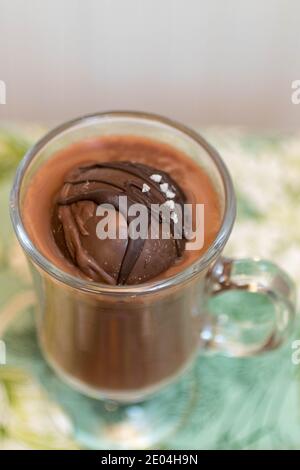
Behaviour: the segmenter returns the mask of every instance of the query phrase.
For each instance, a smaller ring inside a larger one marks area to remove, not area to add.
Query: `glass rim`
[[[204,270],[221,252],[230,235],[235,220],[236,210],[236,200],[232,180],[225,164],[218,153],[200,134],[186,126],[170,119],[156,114],[132,111],[109,111],[89,114],[70,120],[56,127],[48,132],[26,152],[17,169],[10,196],[10,214],[13,227],[19,242],[26,254],[44,271],[57,280],[73,288],[86,292],[97,294],[124,295],[132,295],[145,294],[162,290],[185,282]],[[37,154],[56,137],[67,130],[82,123],[92,123],[101,119],[112,119],[115,118],[132,118],[155,122],[181,132],[189,137],[204,149],[215,165],[221,178],[225,195],[225,207],[220,228],[214,240],[205,252],[192,264],[176,274],[167,278],[135,285],[113,286],[77,277],[64,271],[57,267],[36,248],[30,238],[24,226],[20,212],[19,201],[22,181],[28,167]]]

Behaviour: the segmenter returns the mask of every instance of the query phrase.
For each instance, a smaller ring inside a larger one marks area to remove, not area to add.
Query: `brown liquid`
[[[168,145],[149,139],[132,136],[121,137],[115,136],[83,141],[73,145],[56,154],[37,171],[26,194],[23,209],[23,219],[27,232],[37,248],[54,264],[63,270],[80,277],[84,276],[77,268],[63,257],[54,240],[51,229],[51,216],[55,198],[64,181],[66,174],[76,166],[90,162],[121,161],[129,161],[143,163],[168,173],[178,184],[186,194],[188,203],[200,203],[205,205],[205,220],[204,245],[202,249],[193,251],[186,251],[180,260],[156,279],[172,276],[182,270],[195,261],[204,253],[215,238],[220,226],[221,215],[218,197],[211,181],[205,171],[183,153]]]
[[[205,310],[205,271],[200,273],[187,283],[139,296],[112,295],[83,292],[56,281],[38,269],[36,276],[37,292],[39,296],[38,333],[43,350],[54,367],[66,377],[74,381],[83,389],[122,399],[124,393],[137,398],[154,389],[178,374],[193,358],[198,348],[202,314]],[[215,238],[221,223],[221,212],[218,196],[208,175],[192,160],[183,153],[168,145],[144,138],[132,136],[113,136],[94,139],[77,143],[52,156],[35,174],[25,195],[22,216],[27,231],[36,247],[55,265],[76,276],[83,277],[77,268],[65,259],[56,245],[51,230],[51,215],[54,199],[70,169],[80,164],[95,161],[125,160],[141,162],[165,171],[178,183],[186,194],[188,202],[205,203],[205,236],[204,247],[199,251],[186,251],[182,259],[159,277],[165,278],[180,272],[202,255]]]

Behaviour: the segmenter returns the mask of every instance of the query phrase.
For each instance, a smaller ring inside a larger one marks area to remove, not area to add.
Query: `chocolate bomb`
[[[144,164],[124,161],[120,162],[93,163],[73,169],[67,176],[57,198],[52,217],[52,230],[57,246],[66,258],[80,269],[81,273],[96,281],[113,285],[136,284],[145,282],[164,272],[182,256],[185,248],[184,230],[179,226],[179,237],[175,237],[176,224],[181,220],[176,211],[180,208],[183,214],[183,206],[186,200],[185,195],[179,186],[167,173]],[[108,203],[116,212],[112,215],[117,215],[117,237],[100,239],[97,234],[97,225],[101,219],[97,214],[97,207]],[[148,214],[146,232],[147,237],[132,238],[128,227],[134,218],[127,212],[133,204],[142,204],[147,210]],[[170,238],[163,237],[163,223],[168,215],[170,223]],[[153,224],[157,225],[155,232],[157,237],[152,239]],[[121,204],[122,196],[126,196],[126,207]],[[120,233],[125,227],[125,236],[120,237]],[[154,211],[155,206],[164,210]]]

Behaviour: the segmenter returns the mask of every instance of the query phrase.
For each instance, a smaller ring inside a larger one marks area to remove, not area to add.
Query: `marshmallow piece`
[[[151,180],[155,182],[160,183],[162,179],[162,176],[158,174],[152,174],[150,177]]]
[[[172,210],[175,208],[175,204],[174,201],[170,200],[167,201],[163,204],[168,207]]]
[[[161,185],[160,183],[160,188],[163,193],[166,193],[168,191],[168,187],[169,187],[168,183],[162,183]]]
[[[170,190],[169,189],[166,193],[167,198],[170,199],[171,199],[175,198],[176,194],[172,191]]]
[[[150,191],[150,187],[146,184],[144,183],[142,188],[142,192],[144,193]]]

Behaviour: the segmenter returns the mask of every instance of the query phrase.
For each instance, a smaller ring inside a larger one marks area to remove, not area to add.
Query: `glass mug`
[[[237,260],[222,258],[221,254],[230,234],[235,219],[236,205],[234,190],[228,170],[216,151],[198,134],[185,126],[159,116],[134,112],[111,112],[91,115],[79,118],[62,125],[51,131],[28,152],[17,170],[10,201],[11,216],[15,232],[30,264],[37,298],[37,310],[36,321],[38,338],[46,360],[63,380],[79,391],[90,397],[114,400],[123,403],[140,401],[172,381],[188,368],[200,350],[219,351],[234,356],[248,356],[278,347],[288,335],[295,315],[295,286],[287,274],[271,262],[254,259]],[[24,196],[35,172],[58,151],[68,145],[90,137],[110,134],[137,135],[153,138],[172,145],[184,152],[202,166],[209,175],[219,196],[222,213],[221,227],[215,239],[209,248],[196,262],[173,277],[140,285],[120,286],[105,285],[75,277],[57,268],[38,251],[27,234],[22,221],[22,211]],[[211,297],[233,289],[265,294],[272,301],[274,308],[274,318],[266,327],[263,338],[247,339],[260,326],[248,318],[240,322],[231,322],[222,315],[215,315],[209,312],[208,302]]]

